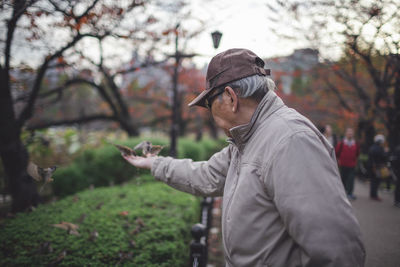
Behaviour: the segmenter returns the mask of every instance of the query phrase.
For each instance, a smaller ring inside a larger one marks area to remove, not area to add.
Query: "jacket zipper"
[[[226,224],[230,223],[230,218],[229,213],[231,205],[231,203],[236,191],[238,183],[240,171],[240,165],[241,159],[239,150],[237,148],[237,155],[238,155],[236,163],[237,170],[236,171],[236,179],[234,182],[232,193],[230,197],[226,206],[225,218],[225,222]],[[227,226],[225,227],[224,228],[224,235],[226,240],[228,240],[227,230]],[[224,240],[225,246],[228,251],[228,242],[227,242]],[[229,244],[229,248],[230,250],[230,246]]]

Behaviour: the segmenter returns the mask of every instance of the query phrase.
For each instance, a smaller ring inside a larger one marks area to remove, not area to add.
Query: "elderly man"
[[[123,156],[134,166],[151,169],[152,174],[158,179],[179,190],[201,196],[223,196],[222,232],[226,266],[275,266],[279,267],[310,266],[328,266],[355,267],[364,265],[365,252],[361,237],[359,226],[342,186],[336,162],[334,149],[311,122],[294,110],[285,106],[281,99],[274,93],[275,84],[268,76],[270,71],[265,69],[263,60],[247,49],[230,49],[215,56],[209,63],[206,80],[206,89],[188,105],[198,105],[209,109],[217,125],[224,130],[228,138],[229,145],[211,157],[208,161],[194,162],[189,159],[175,159],[168,157],[151,157]]]

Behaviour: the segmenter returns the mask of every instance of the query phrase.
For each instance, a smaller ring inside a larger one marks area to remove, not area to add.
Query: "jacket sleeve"
[[[222,196],[227,172],[230,162],[230,148],[229,146],[215,154],[207,161],[194,162],[190,159],[174,159],[170,157],[158,157],[152,165],[151,172],[154,175],[155,179],[162,181],[174,188],[194,195],[203,196]]]
[[[287,232],[300,247],[302,251],[301,256],[302,266],[308,266],[331,267],[336,266],[349,267],[364,266],[365,250],[361,238],[361,234],[358,222],[346,197],[334,158],[333,151],[329,152],[314,133],[308,132],[298,132],[279,144],[275,156],[269,164],[264,179],[267,187],[272,188],[272,196]]]

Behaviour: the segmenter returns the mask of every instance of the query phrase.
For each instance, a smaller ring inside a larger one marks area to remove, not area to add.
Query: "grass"
[[[51,204],[39,206],[36,210],[30,213],[20,213],[14,218],[5,220],[1,223],[0,242],[0,266],[39,266],[57,264],[61,266],[85,266],[89,265],[104,266],[120,264],[126,266],[184,266],[188,265],[191,226],[198,221],[199,213],[199,206],[198,199],[190,195],[179,192],[163,184],[157,182],[147,183],[139,185],[133,184],[84,191]],[[69,222],[79,226],[78,231],[79,235],[69,234],[67,230],[62,229],[51,226],[63,222]],[[95,240],[91,234],[95,231],[99,234]]]

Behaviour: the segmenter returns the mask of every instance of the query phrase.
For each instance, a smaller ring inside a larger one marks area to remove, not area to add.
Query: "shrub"
[[[181,158],[189,158],[193,160],[193,161],[197,161],[204,160],[204,156],[205,152],[204,148],[200,142],[196,142],[190,139],[186,138],[183,138],[178,140],[178,157]]]
[[[72,164],[66,167],[58,169],[54,174],[53,190],[55,195],[63,197],[85,189],[92,185],[96,187],[105,186],[112,184],[120,184],[126,182],[135,177],[149,174],[149,170],[138,169],[134,167],[121,158],[120,152],[111,144],[107,143],[102,147],[97,149],[87,149],[76,158]],[[190,158],[195,161],[206,160],[213,154],[221,149],[226,143],[221,141],[217,141],[209,139],[199,142],[186,138],[181,138],[178,143],[179,158]],[[160,138],[149,138],[148,140],[154,144],[163,145],[165,146],[159,155],[167,156],[169,152],[169,147],[166,139]],[[139,138],[133,138],[123,142],[114,142],[131,147],[135,146],[144,139]]]
[[[88,149],[78,156],[71,165],[61,168],[54,173],[53,191],[56,196],[66,196],[82,190],[92,185],[96,187],[105,186],[112,184],[120,184],[128,181],[133,177],[137,177],[140,175],[149,174],[149,170],[138,169],[126,162],[121,156],[119,151],[112,145],[108,143],[102,147],[97,149]],[[122,144],[133,147],[143,140],[136,138],[135,139],[131,139]],[[163,143],[159,140],[154,141],[161,144]],[[165,154],[167,152],[163,151],[161,152]]]
[[[204,160],[208,160],[212,155],[224,148],[227,144],[226,139],[222,138],[216,140],[212,139],[203,139],[201,142],[201,144],[204,150]]]
[[[71,165],[65,168],[61,168],[54,173],[53,189],[56,196],[65,196],[82,190],[89,187],[89,185],[94,185],[95,187],[106,186],[112,184],[119,184],[127,181],[134,176],[145,173],[143,170],[138,170],[121,158],[120,154],[117,149],[110,145],[107,145],[98,149],[91,149],[87,150],[77,157]]]
[[[41,266],[53,264],[64,250],[66,254],[59,262],[59,266],[110,266],[118,264],[126,266],[188,266],[190,230],[193,223],[198,222],[199,204],[196,198],[188,194],[182,193],[158,182],[144,184],[139,187],[133,184],[85,191],[51,204],[39,206],[36,210],[30,213],[19,213],[15,218],[6,220],[1,223],[0,240],[0,266]],[[51,226],[63,222],[68,222],[79,225],[79,236],[70,234],[65,230]],[[98,233],[97,239],[91,241],[91,234],[95,229]],[[85,219],[80,221],[84,215]]]

